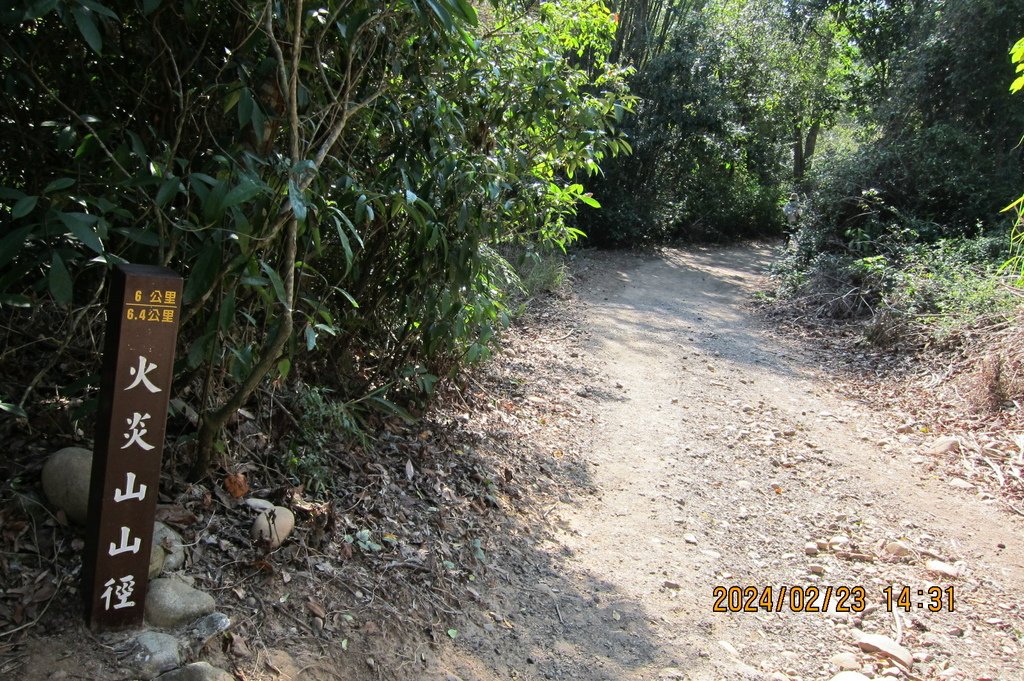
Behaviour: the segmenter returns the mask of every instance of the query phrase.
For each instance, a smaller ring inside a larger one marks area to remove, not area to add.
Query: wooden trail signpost
[[[138,265],[117,265],[112,275],[91,476],[86,542],[82,578],[87,623],[94,630],[139,627],[143,620],[161,462],[179,318],[182,278],[167,268]]]

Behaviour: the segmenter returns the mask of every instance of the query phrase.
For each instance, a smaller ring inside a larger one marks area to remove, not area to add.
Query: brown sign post
[[[87,532],[83,569],[83,591],[87,624],[94,630],[139,627],[143,620],[156,504],[182,292],[182,278],[167,268],[139,265],[117,265],[112,275],[91,476]]]

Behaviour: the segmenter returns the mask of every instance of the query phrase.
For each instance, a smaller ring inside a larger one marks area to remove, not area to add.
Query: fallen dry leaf
[[[249,486],[246,477],[243,473],[237,473],[226,476],[224,480],[224,489],[234,498],[240,498],[249,492]]]

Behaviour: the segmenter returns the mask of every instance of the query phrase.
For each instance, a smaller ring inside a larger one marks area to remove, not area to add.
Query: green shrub
[[[1004,318],[1017,306],[1017,299],[1007,288],[998,268],[1006,254],[1005,240],[996,236],[971,239],[949,239],[930,244],[916,242],[912,229],[904,233],[905,241],[889,240],[879,254],[863,257],[849,251],[845,253],[814,251],[820,244],[820,234],[811,228],[795,234],[786,253],[775,266],[780,298],[801,299],[820,316],[838,319],[859,318],[867,321],[864,334],[874,343],[884,345],[900,342],[940,341],[955,337],[959,331]]]

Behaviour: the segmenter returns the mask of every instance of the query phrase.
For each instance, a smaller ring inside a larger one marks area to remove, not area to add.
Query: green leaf
[[[160,238],[155,232],[140,228],[126,227],[124,228],[115,228],[113,231],[122,235],[134,242],[148,246],[155,247],[160,247]]]
[[[116,13],[95,0],[77,0],[82,4],[98,14],[106,16],[111,19],[119,22],[119,18]]]
[[[289,179],[288,185],[289,189],[289,197],[291,204],[292,210],[295,216],[300,222],[305,221],[307,213],[307,205],[302,193],[299,189],[294,180]]]
[[[334,290],[339,293],[351,304],[353,308],[358,308],[360,307],[358,303],[354,297],[347,291],[339,287],[335,287]]]
[[[255,102],[252,111],[251,122],[254,133],[257,139],[261,140],[264,139],[265,116],[258,102]]]
[[[242,88],[238,88],[228,92],[223,103],[223,112],[227,113],[238,104],[242,92]]]
[[[44,16],[55,9],[59,3],[59,0],[38,0],[27,9],[23,18],[25,21],[37,19]]]
[[[50,182],[45,188],[43,192],[44,195],[54,191],[58,191],[66,189],[74,185],[75,184],[75,180],[71,178],[60,178]]]
[[[446,30],[454,30],[454,22],[450,12],[448,11],[446,7],[436,0],[426,0],[426,2],[432,12],[441,23]]]
[[[229,332],[234,322],[236,307],[236,290],[231,290],[221,303],[218,315],[218,328],[225,333]]]
[[[128,135],[131,142],[132,152],[148,170],[150,166],[150,158],[146,150],[145,145],[140,137],[137,133],[129,131]]]
[[[15,203],[12,209],[12,219],[19,219],[29,214],[34,209],[38,201],[38,196],[25,196]]]
[[[104,254],[104,247],[99,237],[94,230],[93,225],[98,221],[96,216],[83,213],[62,213],[57,215],[61,221],[76,238],[89,248],[100,255]]]
[[[198,339],[191,343],[186,359],[186,366],[191,369],[198,367],[202,363],[205,356],[210,349],[210,345],[216,338],[217,331],[215,329],[205,333]]]
[[[263,187],[249,179],[245,178],[235,187],[230,190],[225,197],[221,206],[225,209],[247,202],[259,195],[263,191]]]
[[[600,208],[601,204],[590,195],[588,194],[580,194],[578,198],[582,202],[587,205],[594,208]]]
[[[1024,86],[1024,76],[1020,76],[1014,80],[1010,87],[1010,93],[1016,93],[1021,90]]]
[[[270,280],[278,300],[280,302],[287,307],[287,299],[283,282],[281,278],[272,267],[264,261],[260,261],[261,268]]]
[[[0,305],[6,305],[21,308],[29,308],[33,305],[31,299],[24,295],[18,294],[14,294],[0,293]]]
[[[239,129],[243,128],[251,122],[253,109],[255,104],[249,88],[241,88],[239,95],[237,114]]]
[[[20,251],[27,237],[32,231],[33,227],[21,227],[8,233],[7,235],[0,239],[0,269],[8,264]]]
[[[1024,37],[1016,42],[1010,51],[1012,56],[1013,63],[1024,62]]]
[[[454,0],[454,5],[457,10],[457,14],[465,21],[472,26],[477,26],[478,22],[478,17],[475,8],[466,0]]]
[[[169,174],[162,182],[155,199],[157,206],[163,208],[179,190],[180,182],[179,178]]]
[[[97,54],[101,54],[102,48],[102,38],[94,18],[93,13],[83,7],[79,6],[72,9],[76,24],[81,34],[88,44]]]
[[[304,333],[306,341],[306,346],[308,351],[312,350],[316,347],[317,336],[316,332],[311,326],[307,325],[304,329]]]
[[[453,628],[449,628],[446,633],[453,640],[457,638],[459,633],[457,629]]]
[[[27,418],[26,412],[20,407],[14,404],[0,401],[0,410],[22,418]]]
[[[378,395],[369,399],[374,403],[386,411],[400,418],[408,424],[416,423],[416,419],[408,411],[387,399]]]
[[[72,301],[72,281],[69,273],[62,259],[58,253],[52,253],[51,267],[48,278],[49,289],[53,297],[58,303],[65,304],[70,304]]]
[[[143,0],[143,13],[147,16],[151,14],[160,6],[161,0]]]
[[[286,379],[290,371],[291,365],[291,361],[287,358],[283,358],[278,362],[277,367],[278,376],[282,379]]]
[[[209,289],[221,265],[221,253],[218,245],[208,243],[197,260],[188,276],[183,293],[184,303],[190,303],[197,299]]]

